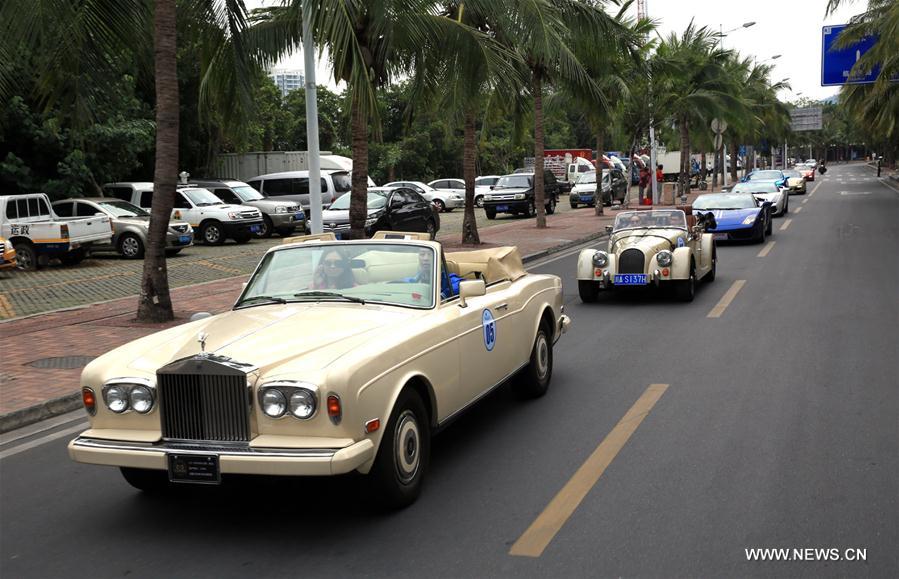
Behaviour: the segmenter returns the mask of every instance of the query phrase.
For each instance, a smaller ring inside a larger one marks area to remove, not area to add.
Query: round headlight
[[[310,391],[303,389],[298,389],[291,395],[290,402],[290,412],[298,418],[305,419],[310,417],[315,412],[315,397]]]
[[[132,388],[129,398],[131,408],[137,412],[143,414],[148,412],[152,409],[154,400],[151,391],[147,387],[138,385]]]
[[[287,402],[283,393],[279,390],[273,388],[265,391],[263,395],[262,404],[263,411],[267,416],[275,418],[283,416],[286,410]]]
[[[670,251],[664,250],[657,253],[657,261],[659,265],[663,267],[667,267],[671,265],[672,261],[672,255]]]
[[[594,266],[599,267],[606,267],[608,264],[608,254],[602,251],[598,251],[594,254],[592,259]]]
[[[121,386],[110,386],[105,393],[105,401],[107,406],[112,412],[121,413],[128,409],[129,404],[127,390]]]

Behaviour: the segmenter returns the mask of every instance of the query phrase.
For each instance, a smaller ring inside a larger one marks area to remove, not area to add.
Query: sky
[[[864,10],[866,4],[864,0],[846,2],[835,14],[825,18],[827,0],[754,0],[741,2],[729,0],[647,0],[647,9],[650,17],[658,20],[658,33],[663,36],[684,30],[692,19],[697,25],[709,27],[714,30],[726,31],[737,28],[723,39],[723,47],[737,50],[741,55],[754,57],[758,61],[764,61],[779,54],[779,58],[770,61],[774,66],[771,77],[774,82],[787,78],[792,90],[779,93],[781,100],[789,102],[804,98],[819,100],[836,94],[839,87],[821,87],[821,56],[822,26],[847,23],[850,17]],[[316,83],[337,89],[328,62],[319,61],[316,71]],[[298,50],[278,64],[278,68],[304,69],[302,51]],[[246,0],[247,8],[251,8],[278,3],[273,0]],[[753,26],[742,28],[743,23],[756,22]],[[636,1],[631,8],[636,17]]]

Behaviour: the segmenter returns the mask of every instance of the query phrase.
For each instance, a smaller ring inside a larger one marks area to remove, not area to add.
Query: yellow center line
[[[794,213],[800,213],[802,211],[803,207],[800,207],[795,209]]]
[[[747,280],[736,280],[727,291],[721,299],[706,317],[710,318],[720,318],[721,316],[745,284]]]
[[[669,384],[651,384],[565,485],[556,495],[520,538],[514,543],[509,552],[513,556],[539,557],[545,549],[579,505],[667,389]]]
[[[773,248],[776,243],[775,241],[770,241],[757,255],[757,257],[764,257],[768,255]]]
[[[809,201],[809,199],[805,199],[800,202],[804,205],[805,204]]]
[[[780,231],[784,231],[789,227],[792,222],[792,219],[786,219],[779,229]]]

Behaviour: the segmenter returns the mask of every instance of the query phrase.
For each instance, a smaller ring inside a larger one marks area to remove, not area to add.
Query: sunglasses
[[[345,264],[343,260],[323,260],[323,264],[328,267],[341,267]]]

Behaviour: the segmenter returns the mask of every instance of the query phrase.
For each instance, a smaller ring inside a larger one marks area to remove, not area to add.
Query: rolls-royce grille
[[[163,437],[169,439],[219,441],[249,441],[249,408],[246,377],[242,375],[168,374],[158,374],[158,381]]]
[[[644,273],[645,263],[644,255],[642,251],[635,249],[627,249],[621,253],[618,262],[618,273],[627,274],[635,274]]]

